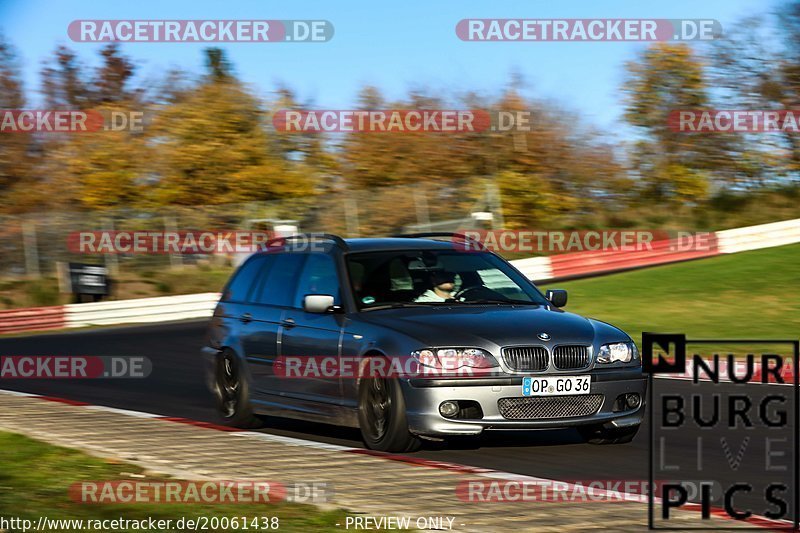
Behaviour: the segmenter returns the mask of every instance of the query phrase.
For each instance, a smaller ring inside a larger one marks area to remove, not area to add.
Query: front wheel
[[[227,424],[236,427],[248,429],[259,428],[262,424],[261,419],[254,415],[250,405],[247,384],[238,359],[232,351],[226,350],[218,356],[215,366],[214,391],[220,413]]]
[[[578,428],[581,435],[588,443],[604,445],[607,444],[625,444],[631,442],[639,430],[640,425],[636,425],[620,428],[606,428],[602,426],[583,426]]]
[[[395,379],[387,379],[380,377],[367,377],[361,380],[359,388],[359,402],[358,411],[359,423],[363,440],[369,449],[390,452],[410,452],[418,450],[421,446],[421,440],[409,432],[403,395],[399,382]]]

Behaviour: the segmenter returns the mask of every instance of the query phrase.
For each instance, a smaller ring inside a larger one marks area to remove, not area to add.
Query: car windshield
[[[500,258],[490,253],[480,252],[467,253],[454,250],[406,250],[356,253],[347,255],[348,270],[355,300],[360,309],[438,305],[514,304],[527,305],[543,305],[548,303],[544,297],[532,284]]]

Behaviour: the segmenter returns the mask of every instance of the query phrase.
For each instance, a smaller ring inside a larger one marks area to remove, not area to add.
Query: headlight
[[[634,343],[614,343],[612,344],[606,344],[601,346],[598,354],[597,361],[599,363],[613,363],[618,361],[620,362],[627,363],[638,358],[638,352]]]
[[[412,352],[411,356],[419,362],[422,366],[447,370],[456,370],[460,368],[489,368],[499,366],[494,357],[488,352],[484,350],[476,348],[430,348]]]

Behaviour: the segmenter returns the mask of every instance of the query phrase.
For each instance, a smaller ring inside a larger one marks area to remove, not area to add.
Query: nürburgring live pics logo
[[[721,524],[710,520],[721,517],[741,521],[735,528],[762,529],[767,524],[770,528],[797,530],[800,525],[800,507],[798,503],[798,403],[798,358],[800,354],[800,341],[781,339],[774,340],[712,339],[688,340],[684,334],[642,333],[642,359],[644,371],[649,374],[648,400],[649,408],[649,529],[665,530],[718,529]],[[703,526],[693,528],[683,521],[673,526],[670,521],[678,520],[676,511],[682,509],[700,510]],[[658,482],[666,479],[681,479],[685,482]]]

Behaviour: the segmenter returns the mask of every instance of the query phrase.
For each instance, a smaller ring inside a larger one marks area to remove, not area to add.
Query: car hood
[[[557,309],[541,306],[476,306],[439,306],[427,308],[410,308],[383,310],[362,313],[362,319],[373,324],[391,328],[417,339],[425,345],[436,346],[474,345],[483,347],[486,343],[502,346],[529,344],[547,344],[552,345],[568,343],[593,344],[596,339],[605,342],[627,340],[627,335],[610,325]],[[549,335],[549,340],[544,342],[537,337],[543,333]],[[612,337],[611,341],[604,341],[604,337]]]

